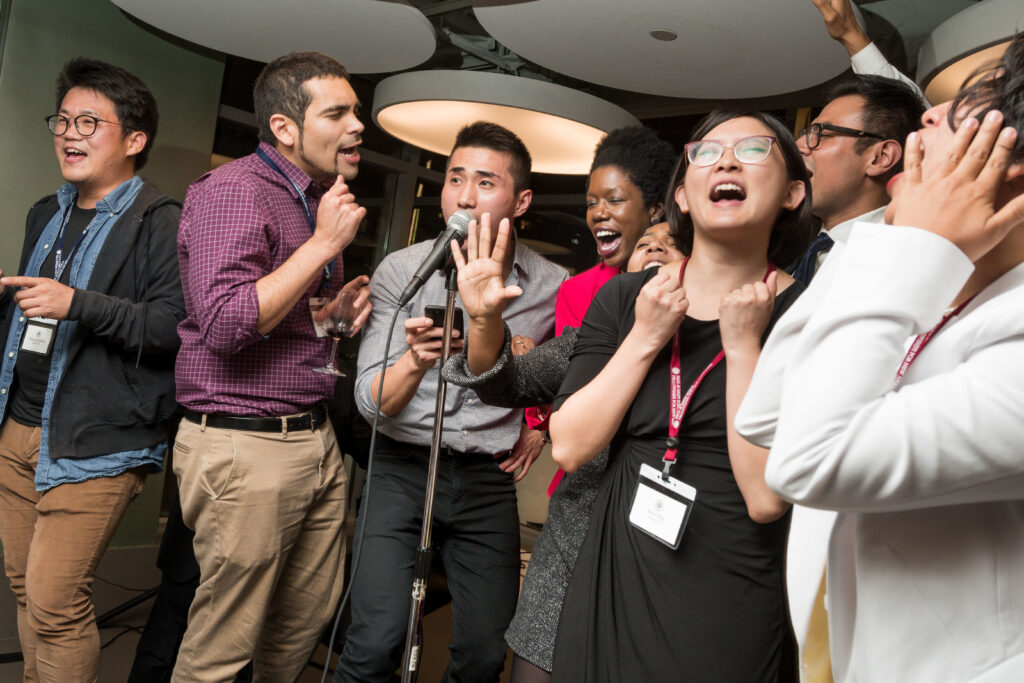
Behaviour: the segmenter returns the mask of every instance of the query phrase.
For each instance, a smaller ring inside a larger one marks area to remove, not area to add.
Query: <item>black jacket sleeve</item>
[[[75,320],[112,344],[134,351],[149,353],[172,352],[178,348],[180,341],[177,332],[177,324],[186,316],[178,266],[176,236],[181,209],[177,204],[168,203],[153,208],[145,215],[132,256],[124,267],[134,269],[139,301],[89,290],[76,289],[68,315],[69,319]]]
[[[566,326],[560,336],[550,339],[520,356],[514,356],[511,352],[511,333],[506,324],[504,345],[495,366],[478,376],[470,373],[465,352],[454,355],[447,361],[442,371],[444,379],[453,384],[473,389],[484,403],[500,407],[519,408],[539,405],[550,402],[556,394],[567,369],[578,333],[577,328]]]

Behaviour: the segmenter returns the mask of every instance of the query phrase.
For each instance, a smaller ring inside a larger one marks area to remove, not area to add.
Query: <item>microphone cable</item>
[[[348,583],[338,608],[331,632],[323,672],[319,683],[325,683],[335,640],[341,617],[350,595],[358,567],[362,548],[362,540],[365,530],[366,517],[369,517],[372,474],[378,425],[381,408],[384,382],[393,333],[399,313],[403,311],[403,307],[396,307],[388,327],[388,334],[384,351],[377,398],[375,402],[375,411],[371,429],[371,436],[367,461],[366,480],[361,506],[364,510],[364,515],[359,515],[353,540],[353,557]],[[339,666],[342,652],[339,652]],[[342,557],[342,568],[345,563]]]
[[[324,669],[320,683],[325,683],[337,631],[344,608],[349,599],[359,563],[366,518],[369,514],[373,464],[383,392],[383,387],[391,344],[398,315],[404,308],[404,304],[397,305],[388,326],[388,334],[384,352],[373,421],[371,428],[371,437],[367,461],[366,480],[362,502],[365,513],[359,517],[353,540],[353,554],[352,567],[349,573],[349,581],[339,605],[331,632]],[[468,211],[461,210],[452,215],[447,222],[447,228],[458,228],[462,238],[452,237],[461,243],[467,235],[470,221],[474,220]],[[399,298],[407,296],[409,285]],[[416,288],[417,291],[426,281],[422,280]],[[439,363],[443,364],[445,358],[440,358]],[[339,666],[341,653],[339,651]]]

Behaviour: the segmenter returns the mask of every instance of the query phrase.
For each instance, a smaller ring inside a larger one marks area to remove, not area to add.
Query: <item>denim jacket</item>
[[[174,327],[184,314],[174,248],[174,235],[180,205],[134,176],[96,203],[97,212],[71,262],[69,284],[76,290],[68,316],[58,325],[43,406],[41,446],[36,473],[36,488],[43,491],[58,484],[117,474],[142,465],[160,466],[166,446],[162,423],[173,408],[173,352],[178,345]],[[55,196],[44,199],[30,210],[19,273],[38,277],[41,264],[51,250],[65,214],[78,195],[75,186],[66,183]],[[10,287],[0,301],[0,334],[7,331],[0,375],[0,414],[5,414],[20,345],[27,320],[14,303]],[[135,383],[126,366],[136,364]]]

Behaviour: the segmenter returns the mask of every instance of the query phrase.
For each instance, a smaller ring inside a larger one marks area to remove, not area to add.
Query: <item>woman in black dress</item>
[[[784,558],[789,506],[766,487],[763,474],[767,452],[742,440],[731,425],[770,326],[795,299],[801,287],[772,264],[787,264],[801,253],[810,235],[810,180],[792,137],[777,119],[757,113],[738,115],[714,112],[701,123],[678,165],[671,187],[674,209],[669,216],[677,243],[689,258],[654,271],[620,276],[601,290],[588,311],[550,423],[555,460],[569,472],[581,467],[611,442],[610,462],[563,606],[554,659],[553,681],[780,681],[796,679],[795,645],[789,624],[785,595]],[[673,450],[669,449],[670,402],[682,416]]]

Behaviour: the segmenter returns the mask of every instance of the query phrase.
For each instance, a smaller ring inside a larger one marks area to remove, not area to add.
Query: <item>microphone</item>
[[[446,229],[435,241],[432,249],[412,278],[400,297],[398,307],[404,307],[425,283],[430,276],[437,270],[444,267],[451,257],[450,250],[450,241],[454,239],[461,245],[468,235],[469,224],[474,218],[467,210],[458,210],[448,220]]]

